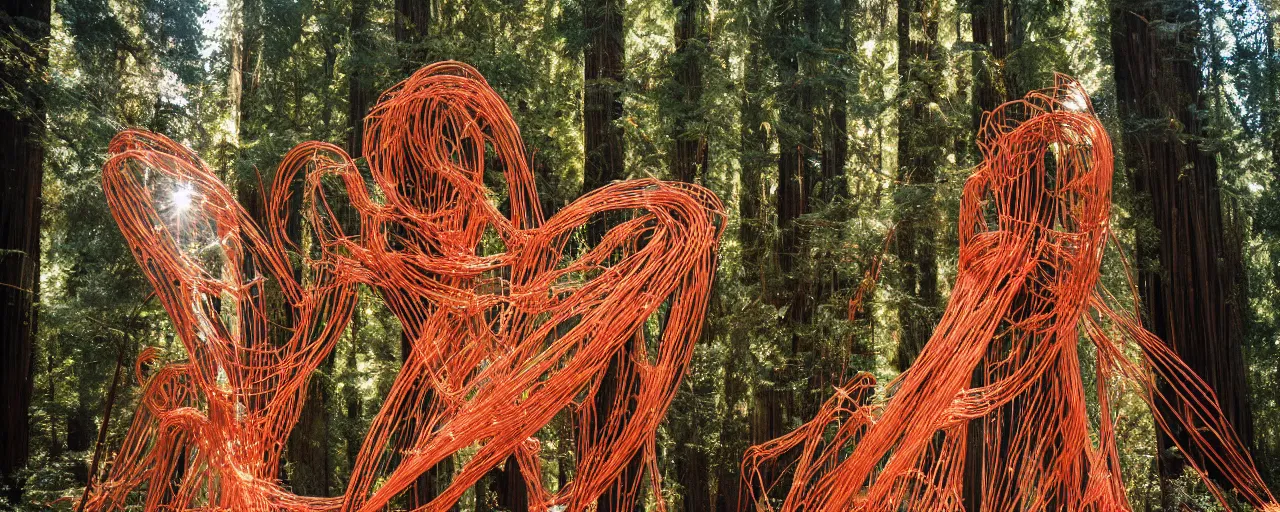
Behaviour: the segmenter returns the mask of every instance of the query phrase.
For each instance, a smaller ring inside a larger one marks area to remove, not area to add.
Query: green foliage
[[[626,1],[626,60],[621,91],[628,176],[671,178],[672,144],[683,136],[704,141],[709,166],[698,181],[723,199],[729,213],[705,333],[659,438],[663,482],[673,504],[690,492],[676,475],[684,453],[707,457],[706,487],[715,495],[735,490],[742,453],[757,438],[763,399],[776,396],[784,433],[807,419],[813,407],[860,370],[886,381],[897,375],[898,311],[921,300],[895,279],[904,262],[885,244],[891,230],[905,219],[928,219],[939,228],[925,243],[935,251],[942,307],[955,271],[957,202],[964,179],[976,163],[975,74],[999,69],[1010,97],[1051,84],[1054,71],[1082,78],[1117,141],[1122,131],[1167,130],[1167,125],[1121,124],[1116,112],[1106,5],[1085,1],[1009,0],[1020,18],[1008,58],[997,61],[972,41],[970,4],[956,0],[937,1],[910,18],[913,35],[929,53],[910,56],[900,76],[895,2],[836,0],[706,0],[689,53],[674,52],[678,2]],[[107,210],[98,178],[109,138],[123,127],[140,126],[163,132],[197,150],[238,191],[255,191],[290,147],[310,138],[345,144],[355,125],[348,104],[353,79],[369,85],[370,100],[425,62],[403,62],[411,56],[464,60],[479,69],[510,106],[529,150],[544,210],[550,215],[577,195],[582,181],[582,54],[589,41],[581,0],[437,0],[429,38],[409,44],[394,40],[394,2],[351,0],[56,0],[46,98],[48,109],[42,280],[29,497],[41,503],[82,493],[117,360],[123,354],[125,370],[106,440],[109,454],[123,437],[138,391],[131,364],[142,346],[160,346],[163,363],[186,357]],[[1274,489],[1280,487],[1280,227],[1280,59],[1276,51],[1276,6],[1240,0],[1206,0],[1198,4],[1212,21],[1196,43],[1213,93],[1202,109],[1221,168],[1226,212],[1248,277],[1244,285],[1246,352],[1257,434],[1256,458]],[[358,316],[315,382],[327,391],[325,441],[333,482],[345,482],[364,431],[399,369],[400,327],[372,291],[361,290]],[[1152,417],[1132,391],[1114,401],[1122,464],[1134,506],[1161,504]],[[1119,244],[1130,251],[1136,239],[1154,236],[1145,205],[1127,189],[1124,169],[1117,169],[1115,222]],[[562,418],[544,432],[544,470],[551,489],[572,472],[572,426]],[[780,215],[780,162],[799,154],[804,205],[793,218]],[[701,68],[702,93],[693,105],[675,75],[691,59]],[[1108,252],[1103,279],[1111,290],[1128,291],[1125,262]],[[898,170],[907,161],[923,162],[935,180],[905,187]],[[1185,502],[1207,503],[1203,489],[1187,484]],[[245,72],[241,98],[233,97],[233,71]],[[884,282],[868,279],[877,260],[884,263]],[[24,100],[0,94],[0,107],[17,108]],[[864,302],[850,314],[850,302],[865,282]],[[359,4],[369,7],[361,27],[352,19]],[[490,172],[485,181],[501,191],[500,177]],[[238,42],[249,56],[234,63]],[[924,40],[925,21],[936,25]]]

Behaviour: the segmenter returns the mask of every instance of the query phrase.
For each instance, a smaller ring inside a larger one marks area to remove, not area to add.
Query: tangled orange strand
[[[517,126],[506,106],[476,71],[461,63],[429,65],[385,93],[365,121],[364,147],[376,190],[369,191],[354,161],[339,147],[317,142],[302,143],[287,154],[273,181],[265,220],[252,218],[193,152],[157,134],[128,130],[114,139],[103,180],[113,215],[170,316],[190,361],[163,367],[146,378],[139,409],[113,466],[84,503],[86,510],[124,509],[142,499],[146,509],[297,510],[377,510],[404,504],[415,480],[447,457],[457,457],[461,467],[438,497],[414,510],[447,510],[489,471],[514,455],[527,486],[531,510],[586,510],[615,485],[625,506],[639,498],[641,473],[623,471],[637,456],[655,470],[655,432],[687,368],[705,313],[724,216],[719,200],[701,186],[646,180],[615,183],[586,195],[545,221]],[[342,497],[297,497],[278,481],[282,447],[301,410],[309,376],[329,354],[348,323],[360,283],[376,288],[411,340],[411,352],[368,432]],[[578,426],[576,471],[573,480],[553,493],[543,486],[538,432],[564,413]],[[583,225],[606,214],[625,217],[596,244],[577,253],[566,248]],[[621,373],[610,403],[596,404],[606,370],[616,356],[627,360],[634,371]],[[655,471],[649,471],[653,495],[662,503]],[[498,169],[504,180],[494,184],[486,169]],[[290,217],[301,199],[304,219]]]
[[[1108,240],[1112,161],[1112,145],[1079,83],[1060,75],[1054,88],[1035,92],[986,114],[979,138],[983,161],[966,183],[961,203],[959,271],[947,308],[934,334],[911,367],[888,385],[888,397],[876,401],[874,378],[860,374],[821,406],[815,418],[786,436],[749,449],[742,472],[759,507],[774,509],[766,494],[777,483],[763,480],[775,464],[788,464],[791,481],[781,505],[782,511],[891,510],[1129,510],[1120,471],[1112,405],[1122,390],[1113,386],[1120,377],[1137,384],[1164,431],[1176,426],[1188,432],[1191,445],[1178,447],[1208,455],[1189,459],[1218,500],[1227,505],[1226,492],[1207,474],[1221,475],[1246,503],[1272,511],[1277,506],[1208,386],[1163,343],[1141,327],[1139,320],[1110,306],[1118,301],[1099,286],[1100,264]],[[1094,372],[1097,410],[1086,407],[1085,373]],[[1094,369],[1081,362],[1081,337],[1094,346]],[[978,482],[965,483],[966,464],[980,464]],[[967,455],[972,442],[982,442],[981,456]],[[1134,341],[1138,350],[1129,350],[1124,341]]]

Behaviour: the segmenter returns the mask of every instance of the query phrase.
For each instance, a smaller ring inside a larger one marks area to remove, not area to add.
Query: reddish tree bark
[[[23,485],[20,475],[29,458],[29,417],[33,380],[33,347],[37,329],[37,316],[44,147],[43,143],[45,108],[40,92],[41,77],[48,62],[47,43],[52,3],[45,1],[5,0],[0,11],[6,15],[0,23],[0,40],[16,42],[15,46],[4,49],[0,59],[0,81],[14,88],[27,111],[0,110],[0,191],[4,198],[0,203],[0,405],[0,495],[14,505],[23,497]]]
[[[1197,113],[1205,107],[1202,78],[1195,50],[1202,21],[1195,2],[1179,1],[1155,4],[1119,2],[1112,3],[1112,36],[1118,104],[1125,123],[1124,142],[1125,167],[1138,198],[1134,218],[1151,220],[1152,226],[1138,228],[1138,284],[1149,329],[1168,343],[1183,360],[1212,387],[1224,412],[1247,447],[1252,445],[1253,432],[1241,343],[1242,329],[1240,295],[1232,288],[1240,282],[1240,254],[1229,254],[1232,249],[1226,238],[1217,163],[1211,150],[1201,146],[1202,124]],[[1174,439],[1161,433],[1158,437],[1160,471],[1165,482],[1182,475],[1186,457],[1201,458],[1205,453],[1179,453],[1172,448]],[[1225,485],[1220,475],[1209,475]],[[1174,432],[1181,439],[1186,433]]]
[[[705,0],[672,0],[676,10],[675,27],[675,50],[671,58],[674,77],[676,109],[672,114],[674,118],[673,134],[672,178],[691,183],[704,178],[708,163],[708,154],[706,138],[697,127],[702,124],[702,108],[703,78],[707,39],[703,26],[706,9]],[[674,460],[676,479],[681,489],[681,510],[688,512],[702,512],[711,510],[710,459],[701,442],[704,425],[699,421],[693,421],[688,424],[672,424],[671,429],[675,444]],[[712,392],[704,381],[694,379],[691,387],[683,386],[672,406],[673,413],[679,413],[688,418],[699,418],[697,396]],[[712,330],[704,327],[702,339],[707,341]]]
[[[896,232],[893,251],[897,259],[897,289],[907,297],[900,301],[897,313],[900,325],[900,336],[897,353],[897,365],[900,372],[910,366],[931,334],[938,316],[939,302],[936,244],[937,220],[934,189],[944,146],[937,141],[929,103],[937,99],[938,93],[924,66],[931,66],[938,58],[935,51],[938,29],[937,13],[939,6],[937,0],[899,0],[897,12],[898,72],[903,84],[918,82],[910,85],[898,118],[898,189],[894,192]],[[912,18],[921,19],[920,38],[911,38]]]
[[[980,130],[983,115],[1009,99],[1010,92],[1004,76],[1004,66],[1008,53],[1008,32],[1006,5],[1005,0],[974,0],[970,5],[972,18],[971,33],[975,46],[985,51],[975,52],[973,62],[975,72],[974,83],[974,134]],[[984,473],[984,459],[987,451],[985,435],[986,423],[984,419],[975,419],[969,423],[964,476],[963,499],[966,510],[982,510],[982,484]],[[974,372],[972,383],[974,387],[986,385],[985,373],[979,370]]]
[[[740,98],[740,212],[739,239],[742,249],[743,271],[738,280],[744,286],[767,295],[765,275],[766,255],[764,250],[765,200],[767,193],[764,178],[770,155],[770,136],[765,126],[766,118],[763,101],[765,59],[759,32],[762,28],[750,16],[743,18],[750,41],[745,58],[744,80]],[[732,418],[724,419],[721,426],[721,437],[726,443],[729,458],[739,458],[749,443],[753,445],[769,441],[784,433],[777,394],[768,384],[748,377],[757,369],[745,332],[747,326],[738,326],[745,331],[732,337],[733,346],[725,361],[725,400],[731,410],[741,400],[749,400],[748,426],[744,429]],[[750,505],[740,487],[741,477],[736,471],[736,465],[724,465],[718,476],[717,512],[746,512]],[[773,473],[766,473],[764,478],[772,479]],[[744,366],[744,359],[751,363]]]
[[[586,193],[625,177],[625,151],[623,133],[620,125],[623,115],[621,89],[623,84],[625,0],[588,0],[583,3],[583,27],[590,35],[584,51],[584,100],[583,104],[585,165],[582,193]],[[635,371],[630,361],[630,348],[614,356],[602,380],[595,402],[593,424],[598,425],[607,418],[620,394],[634,393],[629,374]],[[638,455],[623,472],[617,483],[598,499],[598,512],[622,512],[626,486],[639,479],[642,470]],[[598,215],[591,219],[587,228],[587,246],[595,246],[608,230],[609,218]],[[578,434],[596,437],[599,433],[593,428]]]

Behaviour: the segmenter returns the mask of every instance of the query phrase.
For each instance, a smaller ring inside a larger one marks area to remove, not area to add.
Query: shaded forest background
[[[80,495],[92,472],[103,473],[128,424],[138,390],[131,364],[144,346],[160,346],[163,362],[185,355],[107,210],[99,180],[109,138],[124,127],[144,127],[189,145],[205,158],[251,212],[284,152],[305,139],[329,141],[361,154],[361,119],[382,91],[428,62],[454,58],[476,66],[511,107],[528,146],[545,212],[613,180],[649,176],[704,184],[724,199],[731,213],[703,338],[658,439],[665,500],[678,511],[751,511],[739,500],[739,463],[746,447],[784,434],[808,419],[821,401],[856,371],[872,372],[883,384],[910,365],[941,314],[956,267],[956,215],[962,182],[979,159],[975,139],[981,112],[1051,82],[1058,71],[1083,81],[1119,149],[1114,217],[1119,246],[1129,258],[1145,321],[1213,386],[1272,489],[1280,489],[1280,50],[1280,4],[1273,0],[59,0],[0,0],[0,185],[0,404],[0,508],[43,509],[59,498]],[[316,376],[302,419],[288,441],[283,479],[298,494],[340,495],[366,428],[400,366],[401,327],[367,289],[348,332]],[[1135,394],[1121,401],[1115,417],[1130,500],[1140,510],[1215,507]],[[525,510],[511,465],[495,469],[459,506],[467,510]],[[556,463],[545,466],[552,489],[574,471],[569,425],[541,441]],[[1119,250],[1105,259],[1104,278],[1114,290],[1129,290]],[[446,463],[417,484],[423,500],[441,487],[451,468]],[[884,275],[878,282],[863,278],[882,254]],[[860,292],[868,298],[851,311],[850,300]]]

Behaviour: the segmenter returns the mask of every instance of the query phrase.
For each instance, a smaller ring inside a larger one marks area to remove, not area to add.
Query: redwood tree
[[[406,77],[421,67],[433,63],[434,59],[428,50],[437,20],[437,11],[435,0],[395,0],[394,31],[402,73]],[[427,504],[437,496],[447,481],[453,476],[453,457],[446,458],[418,477],[409,496],[409,504],[411,508]],[[412,343],[408,333],[410,329],[402,329],[401,350],[401,359],[407,361],[411,353]],[[429,408],[432,398],[429,396],[423,400],[422,408]],[[400,186],[410,189],[417,185],[403,182]]]
[[[900,294],[897,315],[901,327],[897,353],[897,365],[900,372],[910,366],[930,336],[938,317],[939,303],[936,236],[939,224],[935,189],[946,146],[937,139],[938,114],[930,106],[940,102],[941,75],[935,67],[940,63],[938,42],[940,1],[936,0],[899,0],[897,6],[898,71],[900,82],[900,100],[898,118],[898,163],[897,186],[894,195],[896,233],[893,248],[897,261],[895,284]]]
[[[675,14],[675,50],[670,59],[673,76],[673,112],[671,174],[673,178],[686,182],[705,181],[708,161],[707,139],[701,128],[703,84],[707,41],[704,25],[707,2],[703,0],[674,0]],[[711,417],[704,401],[715,392],[710,377],[688,374],[671,407],[671,431],[674,444],[674,462],[676,480],[681,489],[680,511],[693,512],[710,511],[712,504],[710,482],[711,462],[703,433]],[[714,330],[707,321],[703,327],[699,348],[704,350],[711,341]],[[700,350],[696,358],[706,353]]]
[[[1112,3],[1112,39],[1118,104],[1124,123],[1124,167],[1137,198],[1134,218],[1151,222],[1138,227],[1138,286],[1148,327],[1169,345],[1214,390],[1223,411],[1246,445],[1252,446],[1252,417],[1247,397],[1245,369],[1241,344],[1241,308],[1235,287],[1240,281],[1239,254],[1230,254],[1232,247],[1226,239],[1218,167],[1213,150],[1202,143],[1204,124],[1198,114],[1205,106],[1202,75],[1195,50],[1202,24],[1199,6],[1190,0],[1155,3],[1118,0]],[[1182,474],[1187,457],[1199,460],[1208,455],[1196,452],[1180,453],[1173,448],[1175,438],[1185,446],[1187,432],[1175,430],[1172,436],[1158,435],[1159,461],[1165,505],[1174,507],[1167,483]]]
[[[360,159],[363,154],[363,122],[373,100],[372,70],[366,52],[373,50],[372,34],[368,25],[372,0],[352,0],[348,31],[351,48],[348,59],[347,84],[348,88],[347,109],[347,150],[352,159]],[[359,428],[364,406],[360,391],[353,378],[344,382],[342,391],[346,420],[343,431],[345,463],[348,468],[354,467],[363,438],[363,432]],[[351,329],[352,346],[346,356],[347,373],[354,374],[357,370],[357,355],[361,349],[361,328],[366,320],[360,307],[355,307],[352,314]]]
[[[583,119],[585,164],[582,190],[584,194],[625,177],[624,161],[625,151],[621,122],[623,115],[621,88],[623,82],[624,44],[624,0],[584,0],[583,5],[583,29],[588,33],[587,44],[584,49]],[[615,355],[602,379],[593,408],[592,428],[580,430],[579,435],[597,437],[604,434],[596,426],[606,421],[619,395],[633,393],[631,373],[635,371],[629,347]],[[638,455],[623,472],[619,480],[598,501],[598,512],[620,512],[624,504],[622,499],[631,483],[638,479],[641,471]],[[608,228],[607,216],[595,215],[587,226],[587,246],[594,246],[602,239]]]
[[[738,281],[744,289],[763,294],[768,291],[765,271],[767,262],[765,201],[769,194],[765,176],[769,165],[771,138],[767,127],[769,119],[765,106],[766,70],[767,63],[760,33],[763,28],[757,17],[748,15],[742,18],[743,30],[749,41],[744,58],[743,81],[740,90],[739,148],[740,158],[739,242],[742,249],[742,270]],[[722,423],[721,438],[726,447],[727,458],[738,458],[746,447],[769,441],[785,433],[773,369],[752,350],[749,338],[751,325],[737,325],[724,363],[726,412],[731,412],[740,399],[749,398],[748,424],[744,430],[734,418],[726,418]],[[748,510],[749,504],[740,488],[741,478],[735,472],[722,470],[718,476],[717,511],[722,512],[740,512]],[[762,476],[767,481],[772,481],[773,473],[766,471]],[[742,360],[744,355],[750,358],[750,364],[744,365]],[[736,464],[723,464],[728,468],[736,468]],[[748,439],[742,441],[743,429]],[[756,371],[743,371],[745,367]]]
[[[674,92],[677,109],[672,112],[674,124],[673,131],[674,145],[671,159],[673,178],[691,183],[707,169],[708,155],[706,148],[706,138],[697,127],[701,122],[701,100],[703,92],[703,74],[707,40],[703,24],[706,8],[706,0],[672,0],[676,10],[675,27],[675,51],[671,58],[674,77]]]
[[[24,488],[19,474],[29,461],[29,416],[33,379],[33,347],[37,326],[37,305],[40,258],[41,196],[43,175],[45,106],[40,93],[40,79],[48,63],[47,44],[52,3],[45,1],[4,0],[0,22],[0,37],[5,43],[0,60],[0,81],[12,89],[13,96],[4,99],[14,102],[13,108],[0,108],[0,191],[4,199],[0,201],[0,405],[0,495],[13,504],[21,500]]]
[[[974,71],[974,135],[981,129],[982,116],[1009,99],[1009,90],[1003,73],[1005,61],[1008,55],[1008,18],[1005,0],[974,0],[970,5],[972,18],[971,33],[974,45],[982,51],[975,52],[973,61]],[[967,510],[981,510],[984,461],[986,455],[985,420],[978,417],[969,423],[967,440],[963,492],[964,505]],[[980,368],[975,370],[972,383],[974,387],[985,385],[985,371]]]

